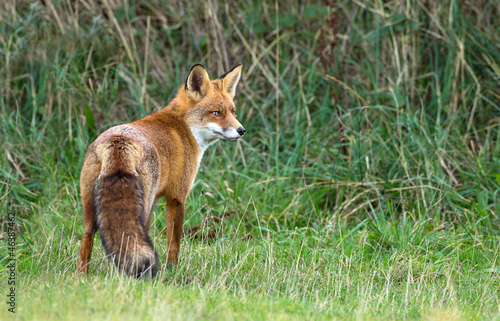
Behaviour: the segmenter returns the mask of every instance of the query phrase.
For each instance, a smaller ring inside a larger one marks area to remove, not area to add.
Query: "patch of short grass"
[[[377,242],[367,221],[360,223],[356,230],[339,224],[335,233],[331,230],[298,229],[278,232],[263,229],[261,238],[243,239],[236,234],[218,235],[217,240],[207,241],[184,239],[178,268],[163,268],[155,280],[136,280],[122,276],[106,258],[101,245],[95,247],[89,276],[75,276],[75,269],[79,244],[79,237],[66,235],[59,227],[46,234],[48,239],[36,241],[34,247],[44,251],[18,258],[17,319],[132,319],[138,317],[149,319],[266,319],[270,318],[303,319],[405,318],[418,319],[428,316],[435,320],[447,315],[454,318],[491,318],[498,315],[500,281],[498,264],[499,252],[498,244],[485,247],[481,238],[476,238],[476,245],[469,244],[468,236],[456,231],[429,231],[419,242],[400,242],[389,232],[383,236],[385,242]],[[157,229],[154,242],[164,263],[167,243]],[[402,230],[408,222],[399,222]],[[9,313],[4,309],[1,313],[5,317]],[[238,223],[229,221],[228,226]]]

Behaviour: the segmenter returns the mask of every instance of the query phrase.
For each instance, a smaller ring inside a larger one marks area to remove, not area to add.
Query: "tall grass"
[[[240,62],[245,67],[236,100],[239,118],[247,130],[244,140],[234,144],[219,142],[206,153],[187,205],[186,228],[201,223],[207,217],[230,211],[236,212],[221,223],[206,225],[204,233],[215,231],[218,239],[207,242],[186,239],[179,269],[165,272],[157,282],[190,289],[192,283],[231,295],[271,296],[308,302],[336,317],[356,314],[377,316],[376,310],[383,307],[381,316],[410,316],[404,307],[413,307],[415,317],[445,302],[457,302],[456,316],[474,316],[474,309],[493,312],[498,304],[498,273],[500,158],[500,45],[498,0],[464,1],[270,1],[209,1],[57,0],[23,1],[7,0],[0,4],[0,106],[1,156],[0,212],[4,229],[8,212],[15,212],[21,236],[17,250],[23,271],[37,270],[22,283],[32,288],[41,278],[54,285],[72,274],[83,226],[78,181],[86,148],[98,134],[113,125],[133,121],[164,107],[175,95],[193,64],[202,62],[214,78]],[[133,282],[114,280],[107,264],[102,262],[103,252],[96,252],[93,273],[106,282]],[[161,230],[165,224],[163,202],[155,210],[153,231],[156,246],[162,246]],[[30,298],[35,300],[47,290],[39,287]],[[341,314],[334,313],[337,300],[346,308]],[[2,248],[2,266],[8,265],[8,257]],[[213,250],[213,259],[198,256]],[[58,279],[53,267],[62,271]],[[310,256],[303,258],[305,248]]]

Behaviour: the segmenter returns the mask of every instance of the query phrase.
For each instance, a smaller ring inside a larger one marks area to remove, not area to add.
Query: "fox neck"
[[[207,148],[218,140],[219,139],[212,136],[214,135],[211,135],[211,130],[209,133],[209,129],[205,127],[191,126],[189,127],[197,143],[200,151],[198,155],[198,168],[199,166],[204,153]]]
[[[194,122],[189,120],[193,118],[192,110],[190,113],[190,103],[184,93],[183,87],[181,87],[178,94],[164,110],[168,113],[180,119],[187,124],[191,131],[191,132],[195,139],[199,148],[199,152],[197,161],[198,169],[202,158],[204,153],[207,148],[218,140],[218,137],[214,133],[214,129],[207,126],[199,126]]]

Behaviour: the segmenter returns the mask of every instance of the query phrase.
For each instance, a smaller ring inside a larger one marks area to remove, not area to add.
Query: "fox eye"
[[[215,111],[211,112],[211,114],[218,117],[218,116],[222,116],[221,115],[219,111]]]

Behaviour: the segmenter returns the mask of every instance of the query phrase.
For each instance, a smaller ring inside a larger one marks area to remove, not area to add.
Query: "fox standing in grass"
[[[145,273],[154,277],[158,270],[159,260],[148,234],[153,210],[158,198],[164,197],[167,205],[166,220],[166,230],[168,246],[167,263],[177,263],[185,211],[185,203],[206,148],[219,139],[235,141],[244,135],[245,130],[236,118],[233,100],[241,72],[241,64],[212,82],[203,66],[195,65],[191,70],[184,85],[180,89],[177,95],[167,107],[138,121],[114,127],[101,134],[88,148],[81,174],[80,183],[84,215],[84,233],[81,245],[78,271],[87,273],[93,245],[94,235],[98,231],[106,252],[118,267],[128,275],[139,277]]]

